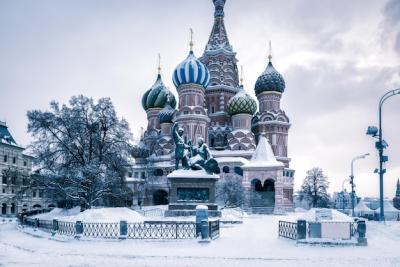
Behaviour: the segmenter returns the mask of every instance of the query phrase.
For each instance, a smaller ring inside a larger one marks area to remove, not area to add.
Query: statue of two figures
[[[172,130],[173,134],[174,141],[176,146],[175,151],[175,169],[179,169],[179,163],[181,162],[183,168],[187,170],[204,170],[208,173],[212,174],[220,172],[217,161],[213,158],[210,152],[208,146],[204,142],[203,138],[198,138],[198,147],[195,147],[194,148],[190,140],[186,145],[183,135],[185,130],[176,123],[175,123]]]

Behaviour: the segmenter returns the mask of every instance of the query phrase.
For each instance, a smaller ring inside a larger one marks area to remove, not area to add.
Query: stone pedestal
[[[184,170],[177,170],[168,175],[168,181],[170,185],[170,192],[168,209],[165,214],[167,216],[194,216],[196,213],[196,206],[200,205],[204,205],[208,207],[209,216],[213,217],[216,216],[220,216],[220,212],[216,203],[215,202],[216,196],[215,198],[216,183],[219,178],[219,175],[211,174],[206,173],[204,170],[195,171],[191,170]]]

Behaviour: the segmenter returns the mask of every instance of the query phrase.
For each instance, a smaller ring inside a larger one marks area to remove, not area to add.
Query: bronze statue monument
[[[184,129],[175,123],[172,130],[173,132],[173,136],[176,147],[175,150],[175,169],[179,169],[179,163],[181,162],[183,169],[200,170],[204,170],[208,173],[218,173],[220,172],[217,161],[213,158],[207,145],[202,138],[198,138],[198,147],[194,149],[190,140],[187,145],[183,137]]]

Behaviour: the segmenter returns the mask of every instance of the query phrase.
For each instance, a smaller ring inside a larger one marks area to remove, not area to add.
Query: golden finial
[[[272,56],[272,49],[271,40],[269,40],[269,55],[268,56],[269,62],[271,62]]]
[[[158,75],[161,75],[161,56],[159,52],[158,54],[158,65],[157,72],[158,70]]]
[[[193,44],[194,46],[193,41],[193,30],[194,29],[190,28],[190,44],[189,42],[190,47],[190,51],[193,51]]]
[[[240,66],[241,70],[240,82],[240,86],[243,86],[243,65]]]

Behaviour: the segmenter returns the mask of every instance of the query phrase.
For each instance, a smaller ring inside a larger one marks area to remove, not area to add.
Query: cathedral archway
[[[262,192],[263,190],[262,182],[258,179],[254,179],[251,181],[252,189],[256,192]]]
[[[153,204],[156,205],[168,205],[169,203],[168,196],[168,192],[167,192],[164,190],[161,189],[156,191],[153,194]]]
[[[7,206],[4,202],[2,205],[2,207],[1,211],[2,209],[1,213],[2,215],[6,215],[7,211]]]
[[[273,179],[268,179],[264,181],[263,191],[270,192],[275,192],[275,185],[274,185],[275,183]]]

